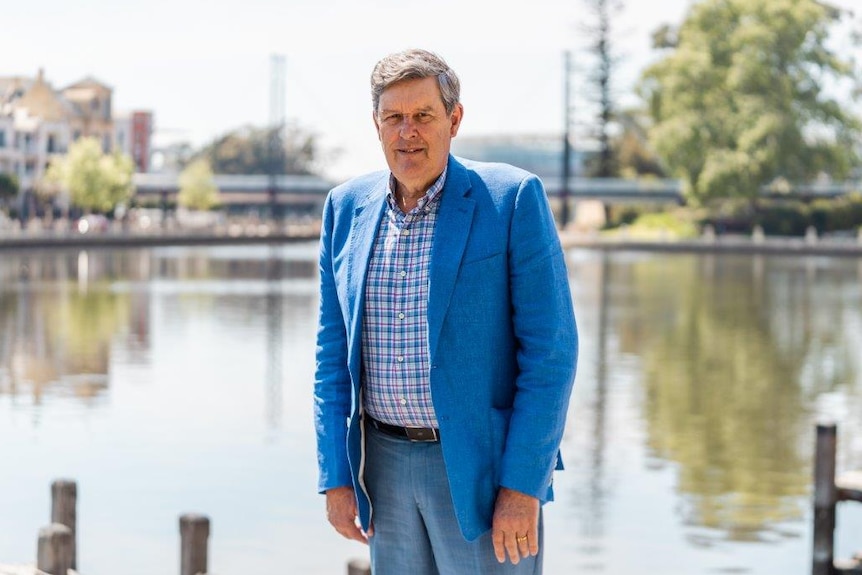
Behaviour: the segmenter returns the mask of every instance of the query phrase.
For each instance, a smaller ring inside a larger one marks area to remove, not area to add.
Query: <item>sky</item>
[[[336,181],[385,166],[371,119],[369,75],[379,57],[405,48],[420,47],[441,54],[460,77],[465,115],[458,138],[508,134],[561,134],[563,128],[564,52],[571,51],[576,59],[571,84],[577,103],[585,72],[580,64],[588,13],[583,0],[532,0],[516,3],[503,0],[277,0],[75,0],[32,0],[4,3],[0,27],[0,76],[20,75],[35,76],[39,68],[56,89],[91,75],[114,89],[114,111],[141,109],[153,111],[156,144],[185,140],[198,147],[231,130],[247,124],[262,126],[270,122],[271,62],[273,54],[285,57],[285,121],[315,135],[322,149],[334,155],[324,174]],[[692,0],[625,0],[612,29],[620,62],[616,89],[619,99],[625,102],[641,69],[656,56],[650,51],[650,33],[662,23],[680,24]],[[851,7],[860,0],[832,0],[834,4]]]

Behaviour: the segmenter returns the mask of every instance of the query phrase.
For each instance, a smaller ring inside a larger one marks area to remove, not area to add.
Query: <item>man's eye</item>
[[[384,121],[388,124],[393,124],[400,123],[402,118],[403,117],[399,114],[391,114],[384,117]]]
[[[430,113],[427,113],[423,112],[416,115],[417,121],[422,122],[426,122],[430,121],[432,117]]]

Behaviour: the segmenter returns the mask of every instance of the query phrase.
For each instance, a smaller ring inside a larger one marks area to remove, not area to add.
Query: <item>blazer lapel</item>
[[[384,176],[379,183],[370,189],[368,194],[357,206],[354,211],[350,235],[350,263],[348,269],[348,303],[350,310],[349,344],[352,370],[356,370],[353,376],[358,376],[360,353],[362,320],[365,290],[365,283],[370,255],[373,248],[384,207],[388,178]]]
[[[447,177],[441,198],[432,251],[429,286],[428,317],[429,356],[433,361],[442,327],[469,235],[476,202],[467,196],[470,186],[469,176],[465,167],[450,155],[447,171]]]

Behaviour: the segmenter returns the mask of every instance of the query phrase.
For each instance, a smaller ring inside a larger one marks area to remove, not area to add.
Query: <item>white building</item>
[[[41,69],[36,78],[18,77],[0,77],[0,172],[15,174],[20,184],[19,209],[25,207],[26,199],[42,185],[46,170],[52,158],[66,154],[72,142],[84,137],[91,137],[99,141],[104,152],[144,150],[143,154],[135,155],[136,163],[148,165],[147,157],[138,162],[139,157],[149,153],[148,143],[151,125],[139,135],[135,130],[135,121],[141,116],[151,122],[151,115],[147,112],[134,112],[127,119],[115,122],[112,106],[112,88],[90,76],[59,90],[55,90],[45,79]]]

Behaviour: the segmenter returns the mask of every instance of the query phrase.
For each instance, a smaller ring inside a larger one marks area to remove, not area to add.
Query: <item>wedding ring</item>
[[[516,536],[516,541],[520,543],[521,542],[523,542],[527,540],[527,536],[525,535],[520,537]]]

